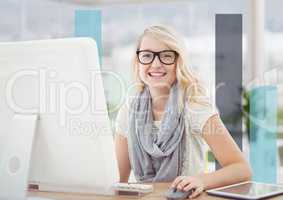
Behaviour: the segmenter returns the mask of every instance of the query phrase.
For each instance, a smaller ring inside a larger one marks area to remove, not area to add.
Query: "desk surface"
[[[56,200],[117,200],[132,199],[136,199],[134,200],[140,199],[145,200],[143,199],[150,200],[165,200],[164,193],[169,187],[169,183],[157,183],[155,184],[154,185],[154,192],[140,198],[135,197],[115,196],[103,196],[87,194],[62,193],[56,192],[45,192],[33,191],[29,192],[29,196],[33,196],[42,197],[48,198]],[[195,198],[195,200],[223,200],[228,198],[224,198],[207,195],[204,191],[199,197]],[[283,199],[283,195],[282,195],[271,198],[267,199],[269,200],[278,200]]]

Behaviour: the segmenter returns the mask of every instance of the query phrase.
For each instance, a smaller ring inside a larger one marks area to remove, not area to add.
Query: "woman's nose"
[[[162,65],[162,63],[160,61],[158,56],[156,55],[152,63],[151,62],[151,67],[161,67]]]

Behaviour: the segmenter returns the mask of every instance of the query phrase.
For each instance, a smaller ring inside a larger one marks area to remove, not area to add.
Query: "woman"
[[[117,116],[115,144],[121,182],[127,182],[132,168],[137,181],[144,182],[156,182],[173,181],[171,186],[184,191],[195,189],[191,197],[196,197],[204,190],[248,180],[251,178],[251,170],[242,153],[223,124],[215,108],[205,97],[205,91],[201,86],[198,79],[188,67],[184,43],[176,33],[166,27],[158,26],[151,26],[145,30],[138,40],[137,51],[134,60],[134,71],[139,87],[136,95],[125,103],[120,109]],[[205,142],[208,144],[215,157],[222,166],[219,170],[209,173],[204,173],[204,162]]]

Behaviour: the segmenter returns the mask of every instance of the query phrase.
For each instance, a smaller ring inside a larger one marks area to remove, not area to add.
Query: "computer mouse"
[[[186,199],[192,194],[193,190],[194,189],[192,189],[188,191],[181,191],[176,189],[178,188],[170,188],[165,194],[165,195],[167,199],[168,200],[182,200]]]

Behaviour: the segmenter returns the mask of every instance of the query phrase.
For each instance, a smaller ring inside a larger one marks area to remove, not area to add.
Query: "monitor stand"
[[[30,164],[33,145],[34,137],[36,130],[38,115],[36,114],[15,114],[12,123],[12,127],[10,133],[5,135],[4,149],[3,151],[2,158],[0,161],[0,199],[27,200],[43,200],[44,198],[31,197],[27,197],[27,193],[29,173]]]

